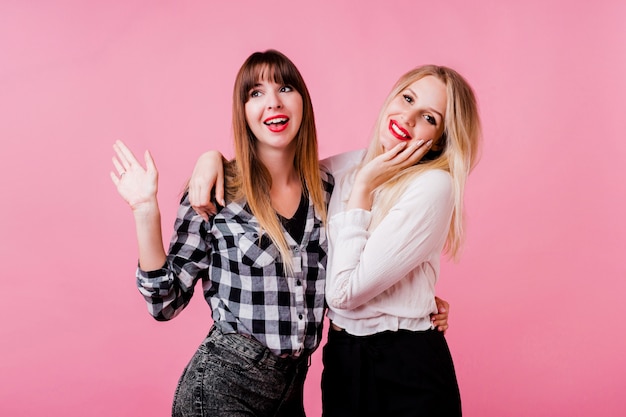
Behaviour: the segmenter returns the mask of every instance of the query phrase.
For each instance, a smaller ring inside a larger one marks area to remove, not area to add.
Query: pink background
[[[167,416],[180,372],[210,327],[209,310],[202,297],[195,297],[187,311],[171,323],[156,323],[148,314],[134,284],[136,249],[132,216],[109,180],[113,141],[121,137],[138,153],[149,147],[161,172],[160,196],[165,234],[169,240],[178,196],[197,156],[207,148],[221,148],[230,154],[230,95],[236,70],[251,52],[275,47],[290,56],[305,76],[315,105],[322,157],[365,145],[382,101],[398,75],[419,64],[436,63],[452,66],[466,76],[477,92],[484,122],[485,143],[482,161],[471,177],[467,192],[468,242],[460,264],[445,263],[438,292],[453,304],[448,339],[456,364],[466,417],[623,415],[626,405],[626,302],[626,183],[625,176],[626,150],[626,1],[580,1],[379,1],[227,1],[22,2],[5,0],[0,3],[0,192],[2,320],[0,327],[0,416]],[[320,355],[317,351],[307,384],[306,405],[309,416],[320,416]]]

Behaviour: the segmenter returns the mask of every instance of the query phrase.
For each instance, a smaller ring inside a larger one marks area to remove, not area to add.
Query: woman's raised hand
[[[158,172],[149,151],[145,152],[144,157],[146,169],[139,163],[133,153],[122,141],[118,140],[113,146],[115,153],[113,161],[117,174],[111,171],[110,175],[112,180],[115,185],[120,196],[129,204],[133,211],[139,211],[145,209],[153,208],[156,203],[156,198],[158,186]]]
[[[402,170],[416,164],[430,149],[432,141],[425,142],[419,141],[408,144],[403,142],[378,156],[359,169],[356,175],[350,198],[346,209],[359,208],[370,210],[373,199],[372,193],[375,189],[389,180]]]
[[[211,192],[214,188],[215,194],[215,199],[220,205],[224,206],[224,175],[223,158],[220,152],[214,151],[209,151],[200,156],[195,166],[188,184],[188,193],[190,205],[201,216],[208,221],[210,216],[216,214],[217,208],[211,199]]]

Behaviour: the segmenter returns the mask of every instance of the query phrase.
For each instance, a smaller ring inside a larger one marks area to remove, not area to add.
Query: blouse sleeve
[[[327,284],[327,300],[332,308],[345,309],[353,309],[367,302],[392,286],[434,255],[439,256],[447,235],[453,208],[453,197],[451,176],[447,172],[440,170],[433,170],[422,174],[414,180],[390,211],[372,232],[368,231],[372,216],[370,211],[357,209],[341,212],[331,218],[329,227],[333,249],[332,263]]]
[[[145,271],[138,267],[136,275],[138,289],[145,299],[149,312],[156,320],[163,321],[172,319],[180,313],[188,304],[193,294],[195,285],[198,280],[208,277],[209,257],[209,235],[206,228],[207,223],[191,207],[186,193],[179,207],[174,227],[175,230],[171,240],[165,265],[160,269],[152,271]]]

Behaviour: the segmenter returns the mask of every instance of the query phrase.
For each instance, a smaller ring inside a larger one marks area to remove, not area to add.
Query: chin
[[[393,148],[396,144],[397,143],[389,142],[391,141],[385,139],[381,139],[380,142],[380,144],[383,150],[383,152],[386,152]]]

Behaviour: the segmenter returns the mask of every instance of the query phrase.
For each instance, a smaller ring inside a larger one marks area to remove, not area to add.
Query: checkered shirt
[[[250,212],[246,204],[231,202],[207,222],[192,209],[185,193],[179,207],[166,263],[162,269],[151,271],[137,270],[137,286],[147,302],[149,313],[158,320],[171,320],[184,309],[191,299],[196,282],[201,279],[205,298],[210,305],[214,322],[225,333],[235,332],[253,337],[266,346],[275,354],[296,356],[313,351],[320,344],[325,308],[324,292],[327,256],[327,241],[324,226],[315,212],[310,197],[306,219],[305,232],[301,242],[297,242],[285,231],[285,236],[290,247],[294,263],[294,273],[287,277],[278,249],[266,235],[260,236],[258,221]],[[327,204],[333,187],[333,177],[321,171]]]

